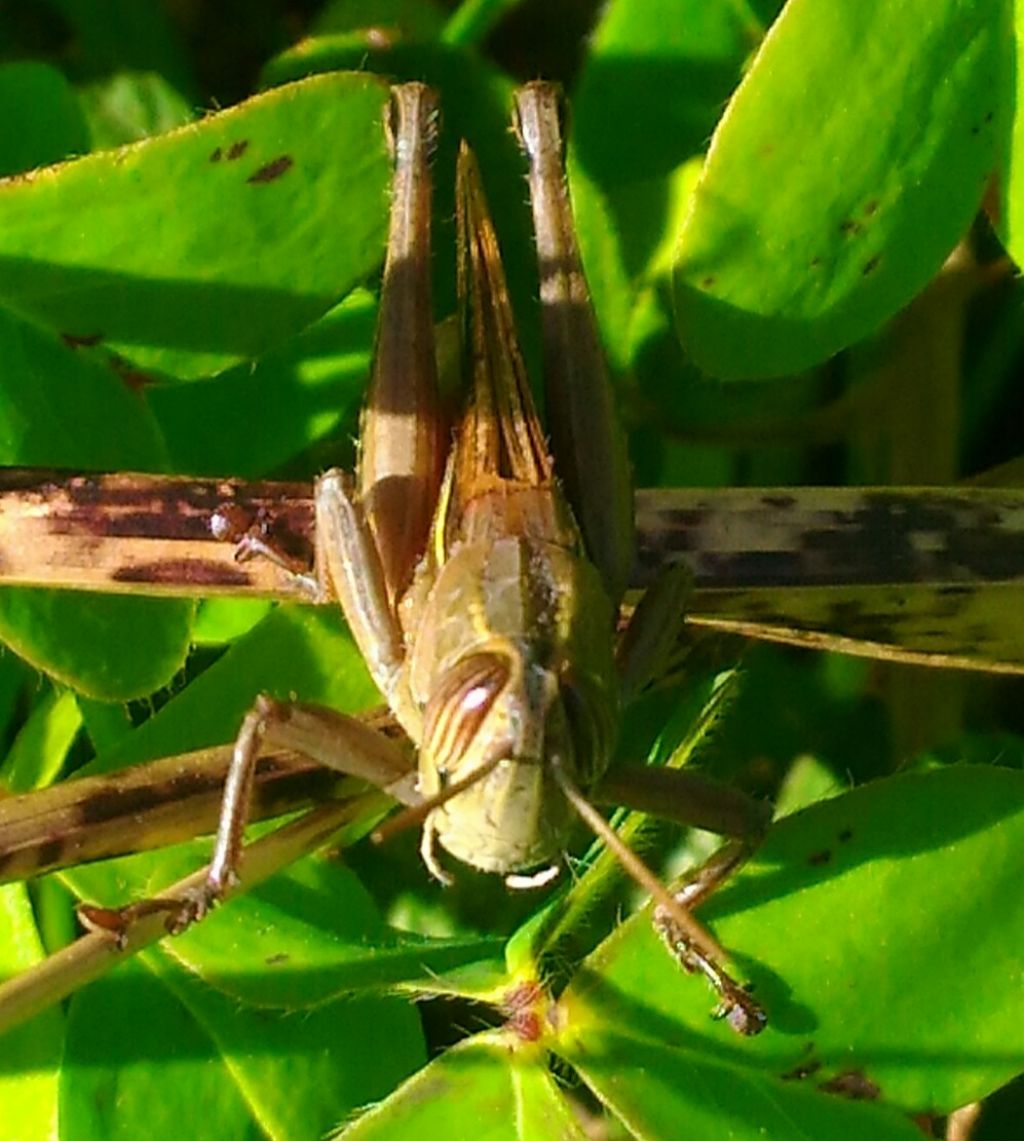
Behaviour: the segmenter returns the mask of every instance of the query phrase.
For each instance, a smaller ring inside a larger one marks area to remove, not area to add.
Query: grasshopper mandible
[[[228,772],[213,859],[204,879],[180,899],[143,901],[113,915],[85,908],[85,919],[121,937],[142,915],[167,911],[166,928],[176,933],[203,916],[236,882],[258,758],[269,751],[297,753],[372,783],[406,806],[396,825],[422,824],[421,854],[433,876],[447,882],[437,848],[518,888],[539,885],[552,878],[577,815],[601,838],[656,901],[655,923],[685,968],[701,970],[720,994],[722,1011],[740,1033],[757,1033],[766,1021],[759,1006],[722,966],[723,950],[687,909],[716,888],[750,852],[768,821],[765,807],[687,773],[660,771],[646,788],[642,769],[629,783],[604,781],[614,745],[620,703],[642,688],[676,637],[687,579],[672,570],[644,597],[616,650],[617,615],[633,560],[632,494],[625,455],[575,240],[562,167],[557,93],[549,84],[530,84],[517,95],[516,126],[526,158],[540,270],[545,376],[554,460],[534,407],[517,341],[496,238],[472,153],[462,145],[457,172],[459,273],[465,407],[449,427],[439,392],[430,291],[430,154],[437,122],[437,97],[421,84],[394,89],[388,128],[395,163],[391,215],[374,366],[362,426],[357,474],[328,471],[316,486],[317,567],[308,591],[336,598],[391,713],[419,751],[415,773],[402,747],[357,720],[323,708],[261,696],[243,721]],[[612,802],[646,808],[657,802],[665,815],[730,836],[724,847],[673,896],[623,844],[591,802]]]

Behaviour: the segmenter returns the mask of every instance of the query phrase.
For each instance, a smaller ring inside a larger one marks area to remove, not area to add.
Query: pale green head
[[[575,783],[586,787],[607,765],[615,731],[615,689],[564,665],[559,671],[538,663],[531,644],[496,638],[464,657],[445,672],[427,704],[420,755],[420,791],[429,798],[478,773],[480,777],[432,812],[431,823],[439,843],[455,857],[481,870],[503,874],[528,870],[562,853],[574,815],[551,771],[556,760]]]

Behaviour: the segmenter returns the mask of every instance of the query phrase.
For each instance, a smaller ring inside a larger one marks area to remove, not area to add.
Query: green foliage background
[[[371,349],[390,172],[379,123],[389,80],[426,79],[443,95],[435,250],[438,317],[453,310],[452,169],[459,136],[476,147],[500,233],[529,365],[537,374],[536,282],[521,159],[506,124],[515,83],[540,76],[562,80],[571,104],[569,174],[583,251],[641,484],[951,483],[1019,452],[1020,287],[1008,259],[1021,263],[1017,45],[1024,19],[1009,0],[789,0],[612,0],[611,4],[397,0],[189,3],[178,0],[44,0],[0,7],[0,169],[16,177],[0,185],[0,463],[304,479],[331,464],[349,464]],[[819,1138],[944,1136],[947,1113],[983,1098],[977,1141],[1014,1137],[1024,1059],[1024,912],[1018,902],[1024,852],[1019,683],[888,670],[835,656],[745,650],[740,678],[714,679],[722,658],[700,649],[687,671],[641,699],[623,727],[623,761],[686,756],[778,803],[781,820],[755,862],[703,912],[771,1014],[763,1036],[743,1041],[710,1017],[710,994],[672,965],[606,860],[588,852],[577,879],[537,902],[466,871],[449,893],[428,882],[412,840],[308,860],[164,948],[148,952],[0,1041],[0,1104],[8,1137],[317,1137],[351,1119],[349,1137],[459,1137]],[[88,765],[100,770],[229,739],[258,691],[358,710],[375,694],[338,617],[247,603],[187,603],[5,590],[0,600],[0,710],[6,790],[23,792]],[[118,862],[0,894],[0,972],[12,976],[69,937],[75,895],[115,903],[150,893],[204,861],[204,844]],[[540,978],[552,991],[536,1039],[504,1029],[509,997]],[[705,850],[705,838],[647,829],[646,857],[667,871]]]

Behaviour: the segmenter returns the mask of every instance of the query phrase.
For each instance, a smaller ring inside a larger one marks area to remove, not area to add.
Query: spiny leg
[[[214,852],[204,880],[182,900],[155,899],[139,901],[118,912],[85,906],[80,912],[87,926],[107,930],[122,942],[127,924],[155,911],[168,912],[167,931],[177,933],[201,919],[237,881],[238,868],[243,852],[243,832],[248,821],[254,774],[260,754],[268,749],[290,749],[333,769],[368,781],[402,803],[411,804],[418,802],[412,759],[400,744],[359,720],[320,706],[282,702],[261,694],[243,721],[234,749],[225,787]]]
[[[657,897],[652,922],[669,949],[687,971],[700,970],[723,998],[721,1010],[736,1031],[748,1035],[759,1033],[767,1022],[763,1011],[742,986],[732,978],[722,964],[725,952],[709,950],[705,930],[689,912],[729,879],[756,850],[771,820],[771,807],[731,787],[697,773],[673,768],[639,765],[607,775],[594,790],[593,797],[599,803],[614,804],[728,837],[725,844],[668,890],[673,907]]]
[[[607,773],[591,793],[598,803],[622,806],[731,838],[716,852],[672,889],[673,908],[656,899],[652,923],[684,969],[701,971],[723,997],[722,1011],[735,1029],[744,1034],[757,1034],[766,1024],[764,1012],[720,964],[724,954],[711,954],[694,932],[695,921],[689,912],[727,880],[756,850],[771,820],[770,807],[731,787],[694,772],[663,766],[633,766]],[[624,700],[628,701],[661,676],[679,642],[691,588],[691,575],[682,565],[668,565],[641,598],[617,647],[616,661]]]
[[[767,1021],[763,1010],[746,989],[733,978],[723,965],[727,954],[712,934],[692,915],[687,902],[666,889],[648,867],[622,840],[618,834],[575,786],[559,760],[555,759],[551,767],[556,781],[580,817],[609,848],[626,871],[655,901],[653,924],[680,963],[688,971],[700,970],[720,996],[720,1011],[736,1031],[745,1035],[755,1035],[763,1029]]]

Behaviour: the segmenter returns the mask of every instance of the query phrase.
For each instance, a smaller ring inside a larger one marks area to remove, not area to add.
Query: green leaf
[[[1014,116],[1006,153],[1003,158],[998,185],[999,202],[994,221],[1008,252],[1018,266],[1024,263],[1024,115],[1020,114],[1024,89],[1024,71],[1018,66],[1015,70],[1014,106],[1019,111]],[[1014,45],[1017,61],[1021,59],[1024,48],[1024,7],[1013,3]]]
[[[994,166],[1012,102],[1009,28],[1004,0],[907,0],[901,4],[867,5],[855,0],[838,0],[824,9],[809,0],[791,0],[773,27],[719,125],[677,249],[675,296],[680,333],[699,366],[722,378],[771,376],[806,368],[874,330],[925,286],[970,223]]]
[[[1013,905],[1024,862],[1024,773],[963,766],[879,781],[786,818],[774,827],[756,862],[701,910],[769,1013],[769,1027],[757,1038],[741,1040],[723,1023],[710,1021],[708,990],[685,980],[641,913],[622,925],[590,958],[563,997],[570,1043],[565,1056],[579,1062],[588,1031],[702,1052],[720,1065],[743,1067],[768,1096],[779,1076],[800,1076],[807,1084],[842,1081],[908,1110],[943,1112],[986,1095],[1019,1071],[1024,1053],[1024,993],[1015,985],[987,985],[982,980],[1018,978],[1024,914]]]
[[[26,661],[84,695],[105,701],[123,701],[148,695],[168,683],[183,666],[190,646],[189,627],[195,603],[131,597],[99,597],[33,588],[6,588],[0,595],[0,639]]]
[[[248,632],[268,616],[274,605],[266,600],[254,599],[213,598],[204,600],[199,605],[192,633],[194,645],[214,646],[233,641]]]
[[[474,1122],[473,1136],[481,1141],[545,1141],[553,1137],[582,1141],[583,1134],[550,1076],[536,1065],[536,1057],[518,1058],[501,1035],[479,1035],[450,1050],[413,1077],[379,1105],[370,1110],[340,1135],[346,1141],[374,1141],[414,1135],[428,1137],[464,1137],[467,1123]]]
[[[0,197],[0,302],[68,335],[110,348],[142,367],[186,377],[209,374],[275,346],[322,314],[376,264],[382,251],[389,170],[381,118],[387,90],[368,75],[317,76],[267,93],[200,123],[119,151],[100,153],[5,186]]]
[[[148,73],[119,73],[81,90],[80,100],[88,126],[93,149],[97,150],[121,146],[183,126],[193,120],[194,112],[189,103],[160,75]]]
[[[415,1012],[399,999],[351,999],[298,1017],[245,1009],[166,964],[155,976],[133,962],[117,978],[82,991],[72,1002],[61,1091],[66,1138],[117,1137],[180,1138],[183,1121],[196,1120],[196,1107],[200,1105],[204,1132],[219,1137],[271,1136],[277,1141],[304,1141],[321,1135],[358,1106],[379,1097],[423,1061],[423,1047]]]
[[[152,416],[114,368],[92,354],[78,351],[70,344],[7,311],[0,309],[0,350],[5,366],[0,385],[0,462],[6,465],[81,468],[96,470],[121,466],[138,470],[160,470],[166,461],[163,443]]]
[[[0,175],[16,174],[88,151],[88,132],[73,89],[60,72],[42,63],[22,61],[0,65]]]
[[[194,384],[155,386],[146,391],[147,403],[161,428],[175,469],[194,475],[232,475],[251,478],[269,474],[325,438],[336,438],[343,423],[355,429],[368,378],[376,310],[375,299],[365,290],[359,289],[290,342],[258,359]],[[346,455],[330,455],[330,462],[342,462]]]
[[[0,1060],[0,1102],[3,1106],[4,1129],[8,1136],[31,1138],[52,1136],[57,1114],[58,1085],[57,1076],[62,1051],[64,1015],[55,1008],[4,1036]],[[34,923],[27,890],[24,884],[0,885],[0,977],[7,978],[36,964],[45,955]]]
[[[872,1138],[876,1141],[914,1141],[922,1136],[919,1129],[904,1115],[893,1110],[823,1095],[793,1082],[772,1081],[696,1050],[653,1043],[628,1035],[617,1036],[609,1027],[606,1033],[591,1033],[564,1053],[605,1105],[624,1122],[628,1136],[646,1141],[657,1141],[677,1135],[683,1130],[690,1141],[715,1141],[726,1136],[732,1141],[792,1141],[815,1138]]]
[[[232,741],[246,713],[260,692],[286,699],[292,697],[354,712],[376,703],[380,699],[363,662],[337,611],[329,608],[279,607],[257,626],[231,646],[229,650],[120,745],[89,764],[83,772],[113,771],[126,765]]]
[[[5,363],[0,389],[0,463],[107,470],[160,470],[165,464],[165,449],[153,418],[111,367],[10,313],[0,310],[0,353]],[[103,598],[41,590],[6,588],[0,595],[0,638],[35,667],[87,695],[104,700],[122,700],[147,695],[166,684],[184,664],[194,603],[140,598]]]
[[[68,691],[59,694],[51,691],[37,704],[19,732],[3,763],[2,772],[4,789],[12,793],[20,793],[49,785],[60,771],[73,741],[82,725],[82,718],[75,695]]]
[[[634,348],[633,311],[646,280],[659,273],[657,251],[674,242],[693,180],[686,167],[703,151],[725,102],[739,78],[740,66],[763,30],[749,10],[728,0],[651,0],[639,6],[626,0],[614,0],[603,9],[572,100],[570,174],[579,241],[606,344],[620,369],[629,365]]]

